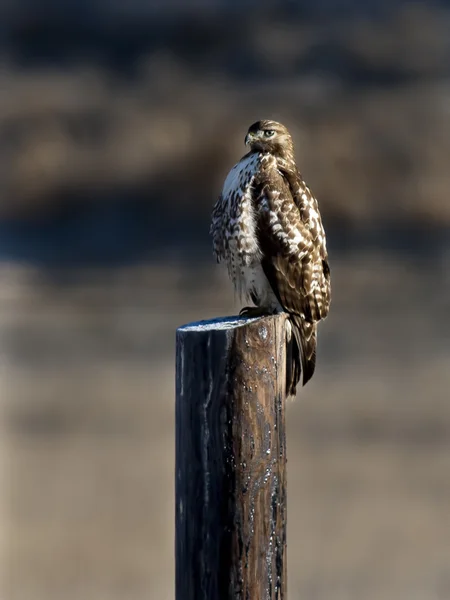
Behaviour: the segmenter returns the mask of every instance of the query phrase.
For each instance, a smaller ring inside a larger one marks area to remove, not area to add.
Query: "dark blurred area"
[[[319,200],[328,236],[333,289],[332,312],[320,329],[318,367],[314,379],[288,408],[288,515],[289,597],[316,600],[438,600],[450,598],[450,167],[450,2],[347,1],[313,0],[274,2],[200,1],[0,0],[0,457],[0,555],[2,600],[168,600],[173,598],[174,349],[175,327],[191,320],[235,313],[239,308],[223,270],[214,264],[208,232],[210,213],[227,172],[245,151],[243,141],[248,125],[261,118],[276,118],[292,131],[301,172]]]

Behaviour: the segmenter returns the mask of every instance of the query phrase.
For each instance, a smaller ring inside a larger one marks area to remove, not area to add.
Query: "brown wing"
[[[317,320],[327,317],[331,298],[330,279],[330,270],[326,245],[326,238],[319,210],[317,201],[304,181],[298,170],[294,164],[293,168],[281,168],[280,173],[286,181],[289,187],[293,200],[299,211],[301,220],[309,230],[314,244],[315,250],[314,256],[311,257],[313,263],[312,270],[313,270],[311,282],[315,298],[315,302],[318,306]]]
[[[289,385],[294,391],[300,375],[300,360],[304,386],[314,373],[316,360],[317,322],[327,315],[330,301],[330,274],[327,257],[325,237],[316,201],[310,194],[297,171],[288,179],[277,169],[269,166],[262,170],[255,182],[255,201],[258,217],[258,239],[262,255],[262,267],[269,282],[283,309],[289,313],[294,337],[292,380]]]
[[[329,303],[329,270],[324,242],[325,238],[319,217],[320,228],[313,227],[312,219],[316,217],[311,209],[308,213],[308,206],[298,205],[294,200],[289,182],[279,171],[269,168],[261,171],[260,176],[255,183],[256,205],[258,209],[258,235],[260,247],[263,254],[262,266],[274,292],[285,310],[299,316],[310,322],[316,322],[327,315]]]

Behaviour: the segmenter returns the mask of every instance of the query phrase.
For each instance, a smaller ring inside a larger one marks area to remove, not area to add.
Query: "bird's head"
[[[286,127],[280,123],[270,120],[261,120],[251,125],[245,138],[245,144],[249,146],[252,151],[266,152],[286,158],[293,157],[293,144],[291,136]]]

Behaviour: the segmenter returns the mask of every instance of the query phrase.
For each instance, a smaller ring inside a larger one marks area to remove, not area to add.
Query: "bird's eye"
[[[270,138],[274,136],[275,135],[275,131],[273,130],[264,130],[264,136],[268,138]]]

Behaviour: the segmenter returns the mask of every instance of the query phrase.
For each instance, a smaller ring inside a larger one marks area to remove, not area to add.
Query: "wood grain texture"
[[[176,458],[176,600],[269,600],[286,598],[286,458],[285,431],[285,316],[278,315],[259,319],[228,319],[189,325],[177,330]]]

